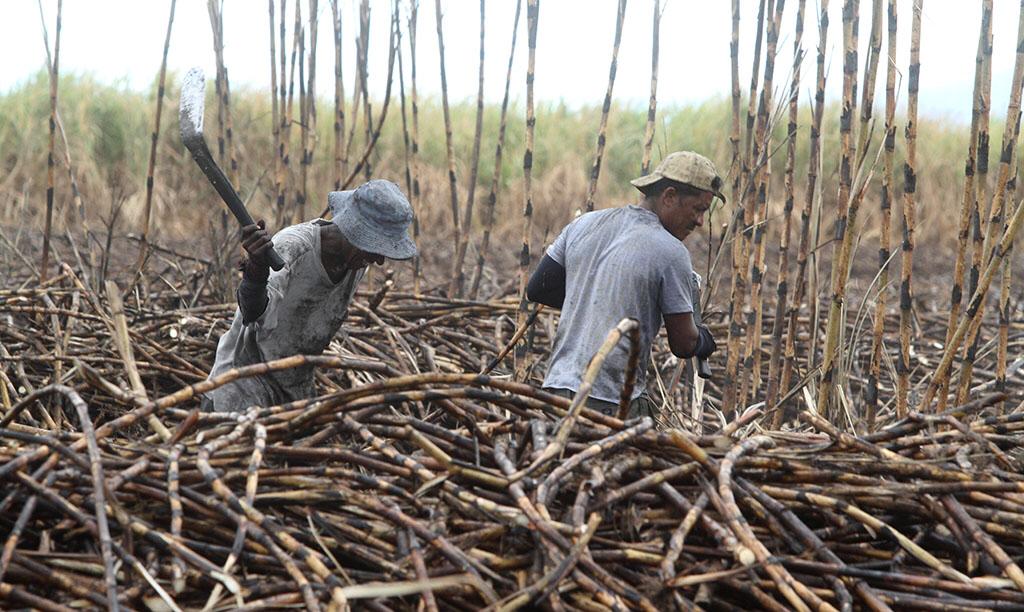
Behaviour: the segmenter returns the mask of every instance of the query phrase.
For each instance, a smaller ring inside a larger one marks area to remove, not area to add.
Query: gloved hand
[[[699,333],[699,340],[694,354],[697,358],[706,359],[717,351],[717,344],[709,329],[706,325],[701,324],[697,325]]]
[[[258,282],[268,282],[270,267],[267,254],[272,246],[272,242],[269,234],[265,229],[265,221],[261,219],[254,224],[241,227],[241,244],[249,256],[243,268],[243,272],[246,278]]]

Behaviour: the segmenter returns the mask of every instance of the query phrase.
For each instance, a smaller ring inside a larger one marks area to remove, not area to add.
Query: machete
[[[244,226],[255,223],[235,190],[215,161],[203,137],[203,122],[205,102],[205,78],[201,68],[192,68],[185,76],[181,87],[180,110],[179,119],[182,142],[240,224]],[[266,255],[269,265],[275,271],[282,269],[286,265],[271,243]]]

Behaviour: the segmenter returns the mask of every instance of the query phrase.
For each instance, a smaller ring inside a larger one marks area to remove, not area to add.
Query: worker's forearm
[[[255,266],[250,262],[243,271],[243,279],[236,293],[243,324],[247,325],[257,320],[265,311],[268,303],[267,284],[269,273],[269,267],[264,271],[261,266]]]

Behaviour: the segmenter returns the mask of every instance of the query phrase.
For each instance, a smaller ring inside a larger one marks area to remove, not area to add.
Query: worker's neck
[[[657,206],[657,201],[654,199],[648,197],[644,197],[638,202],[637,206],[644,209],[649,210],[657,214],[658,211]]]

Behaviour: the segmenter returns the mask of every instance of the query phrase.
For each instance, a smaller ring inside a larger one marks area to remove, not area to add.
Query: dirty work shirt
[[[299,354],[318,355],[324,351],[342,324],[358,283],[366,268],[348,272],[337,284],[330,279],[321,261],[320,226],[315,221],[287,227],[273,236],[274,247],[287,264],[279,271],[271,271],[267,285],[268,305],[258,320],[243,326],[241,312],[237,308],[230,330],[220,338],[211,378],[235,368]],[[314,374],[312,365],[294,368],[237,380],[206,394],[218,412],[244,410],[253,405],[269,406],[314,396]]]
[[[631,317],[639,321],[640,340],[637,379],[631,400],[637,398],[644,390],[652,343],[662,325],[663,315],[693,312],[691,286],[693,271],[690,255],[685,246],[665,229],[654,212],[634,205],[585,213],[565,227],[547,251],[547,255],[566,269],[566,292],[544,387],[577,391],[588,363],[603,343],[609,331],[624,318]],[[617,403],[623,387],[630,343],[624,338],[609,355],[592,388],[591,397]]]

